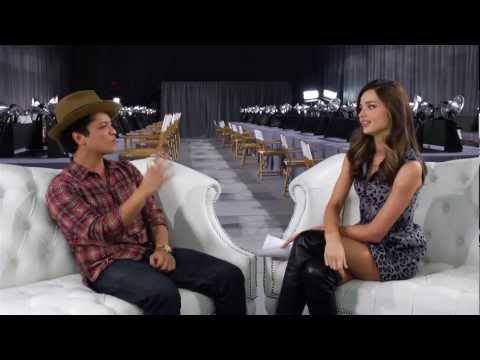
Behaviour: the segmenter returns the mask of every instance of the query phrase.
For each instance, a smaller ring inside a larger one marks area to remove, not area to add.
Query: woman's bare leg
[[[348,238],[342,238],[342,243],[344,246],[348,269],[340,273],[342,276],[342,283],[343,283],[349,280],[353,277],[361,280],[374,281],[380,281],[380,275],[375,261],[366,243],[361,242]]]

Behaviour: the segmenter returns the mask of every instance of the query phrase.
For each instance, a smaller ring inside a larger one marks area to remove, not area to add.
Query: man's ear
[[[84,145],[86,141],[85,136],[82,134],[78,132],[73,132],[72,135],[73,140],[78,144],[76,145]]]

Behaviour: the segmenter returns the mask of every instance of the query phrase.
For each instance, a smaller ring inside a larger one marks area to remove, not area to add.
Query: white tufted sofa
[[[424,264],[417,276],[408,280],[383,282],[374,282],[351,280],[338,288],[336,294],[338,313],[346,314],[479,314],[479,158],[474,158],[437,163],[427,163],[428,171],[424,186],[419,195],[419,204],[415,214],[415,222],[423,226],[428,243],[427,255]],[[294,213],[283,236],[286,239],[292,234],[322,223],[324,210],[340,171],[345,154],[338,154],[326,159],[293,180],[289,187],[291,196],[295,203]],[[269,258],[264,258],[264,284],[267,311],[274,314],[286,266],[286,261]],[[353,186],[344,206],[342,218],[343,224],[355,224],[359,219],[359,200]]]
[[[141,310],[134,305],[108,295],[95,293],[83,284],[74,259],[67,243],[58,228],[49,217],[45,201],[45,195],[49,182],[60,170],[0,164],[0,314],[142,314]],[[171,235],[171,242],[176,246],[199,250],[237,265],[243,271],[246,281],[246,291],[248,314],[255,314],[256,282],[256,260],[254,255],[234,245],[219,223],[213,206],[221,192],[220,184],[211,178],[177,163],[171,162],[173,176],[159,191],[157,198],[167,217]],[[211,299],[201,294],[181,289],[181,314],[212,314],[215,310]],[[148,158],[131,162],[145,174]]]

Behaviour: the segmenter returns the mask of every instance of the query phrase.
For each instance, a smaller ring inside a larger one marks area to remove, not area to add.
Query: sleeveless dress
[[[410,203],[400,217],[380,243],[376,244],[367,244],[377,265],[380,275],[381,281],[399,280],[411,278],[416,274],[426,253],[426,241],[423,231],[419,225],[413,222],[414,211],[417,206],[418,189],[412,198]],[[363,174],[362,178],[354,178],[354,187],[360,199],[360,222],[357,224],[366,224],[370,223],[385,203],[391,190],[391,186],[387,183],[380,180],[378,174],[377,170],[367,182],[368,165],[366,162],[363,167]],[[420,160],[420,155],[417,155],[413,149],[409,149],[404,156],[404,163],[410,160]]]

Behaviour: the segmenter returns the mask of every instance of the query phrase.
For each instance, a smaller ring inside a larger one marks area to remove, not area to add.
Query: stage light
[[[303,95],[304,101],[308,102],[311,101],[315,101],[319,96],[319,91],[317,90],[305,90],[307,91],[303,91]]]
[[[323,96],[329,99],[335,99],[337,96],[337,92],[332,91],[330,90],[326,90],[326,88],[323,92]]]
[[[118,97],[114,97],[113,100],[115,102],[119,104],[120,104],[120,98]]]

